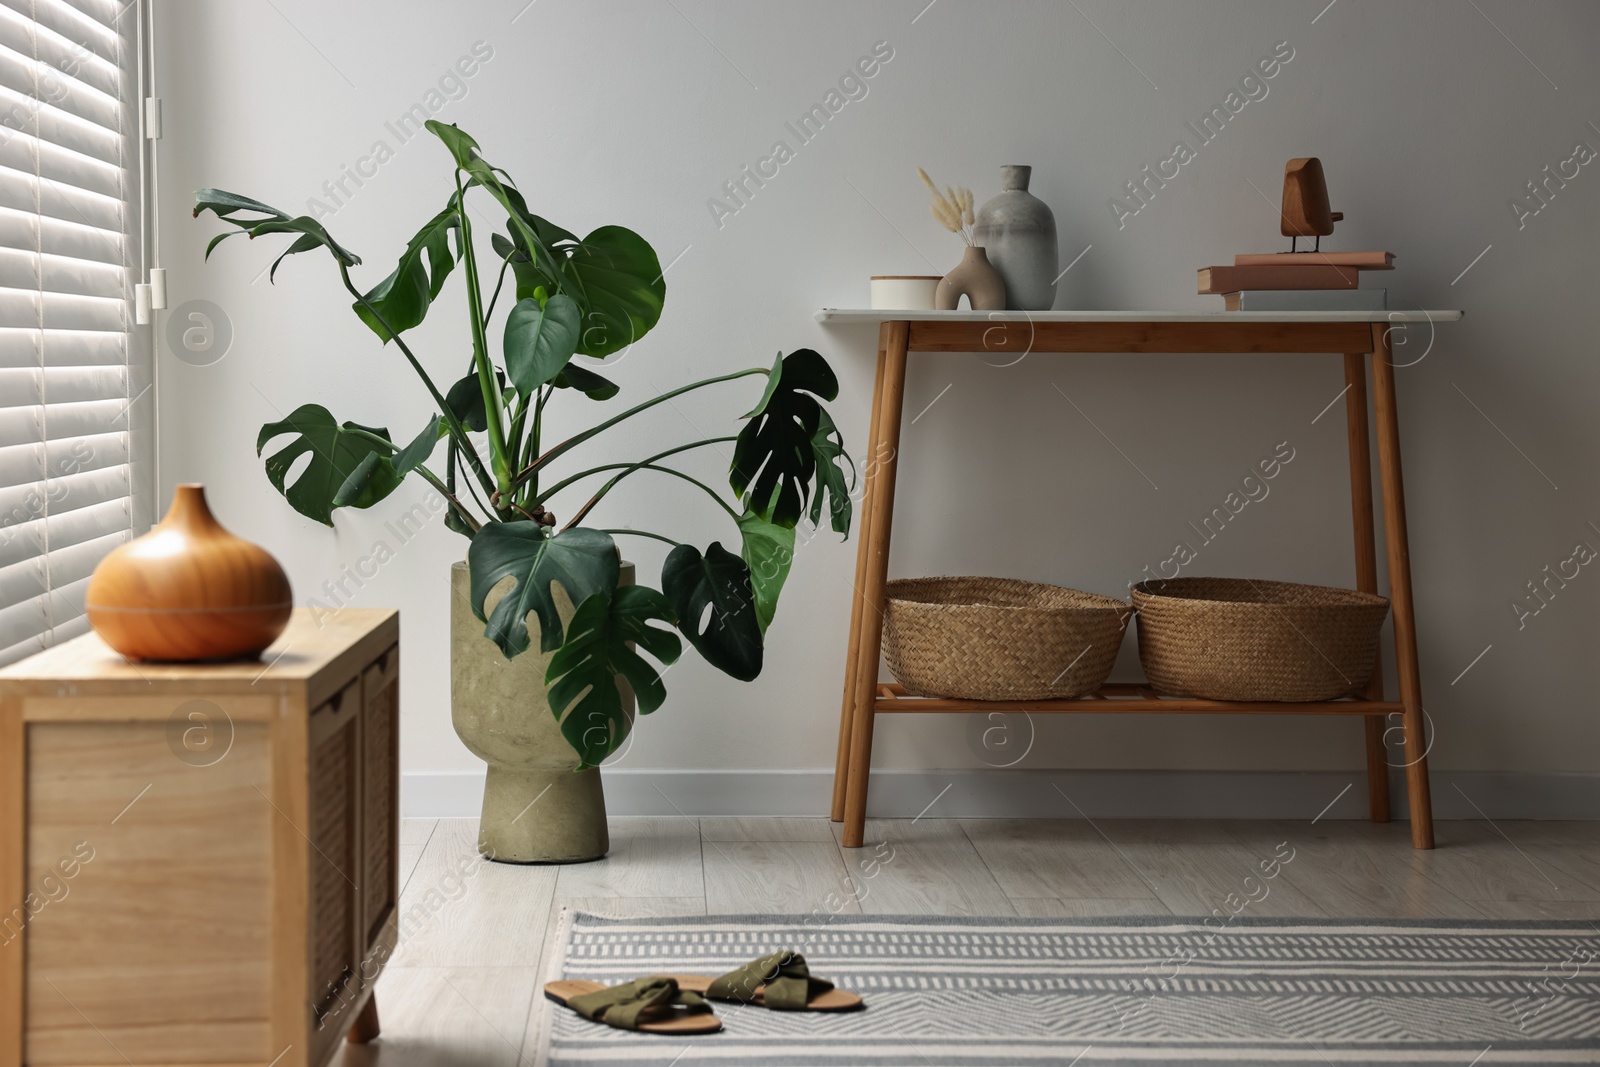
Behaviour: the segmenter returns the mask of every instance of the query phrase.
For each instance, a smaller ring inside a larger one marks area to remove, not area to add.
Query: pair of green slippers
[[[671,1035],[705,1034],[721,1030],[722,1022],[713,1014],[711,999],[785,1011],[842,1012],[864,1008],[861,996],[835,988],[831,982],[811,976],[803,956],[785,951],[764,956],[720,977],[656,974],[609,988],[592,981],[564,980],[546,984],[546,997],[593,1021],[624,1030]]]

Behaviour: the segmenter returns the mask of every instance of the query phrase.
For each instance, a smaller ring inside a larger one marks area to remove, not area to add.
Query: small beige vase
[[[937,286],[934,306],[938,310],[957,310],[961,296],[965,295],[972,311],[1006,310],[1006,292],[1004,282],[1000,274],[988,260],[985,248],[981,246],[968,246],[960,263],[943,277]]]
[[[471,611],[469,567],[463,561],[452,566],[451,649],[452,722],[461,741],[488,765],[479,835],[479,851],[491,860],[515,863],[572,863],[604,857],[610,847],[600,770],[575,771],[579,759],[550,710],[545,675],[552,655],[538,651],[537,620],[532,620],[534,647],[509,661],[484,633],[484,625]],[[570,622],[574,609],[561,586],[555,584],[553,593],[564,626]],[[486,613],[491,612],[510,584],[509,580],[486,598]],[[634,584],[634,564],[623,562],[618,584]],[[635,701],[625,682],[617,681],[631,720]]]

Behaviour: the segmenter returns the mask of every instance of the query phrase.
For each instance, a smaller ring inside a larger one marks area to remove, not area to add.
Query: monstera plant
[[[506,660],[537,646],[548,663],[541,694],[583,769],[596,766],[623,741],[632,721],[616,678],[625,678],[642,714],[658,709],[665,697],[659,664],[672,664],[681,654],[680,632],[713,666],[740,680],[756,678],[802,517],[848,534],[854,471],[823,402],[837,395],[836,376],[817,352],[800,348],[774,362],[679,386],[610,413],[621,388],[587,364],[632,346],[658,323],[665,295],[663,272],[651,245],[629,229],[607,225],[580,237],[532,212],[506,172],[484,160],[474,139],[457,127],[430,121],[427,125],[454,161],[454,192],[409,242],[393,271],[373,286],[357,285],[350,272],[362,262],[311,216],[291,216],[257,200],[213,188],[196,193],[195,216],[206,210],[233,227],[211,239],[206,256],[228,237],[285,234],[293,240],[271,266],[294,254],[324,251],[331,257],[357,317],[408,364],[437,409],[423,426],[394,438],[387,429],[345,421],[313,402],[262,428],[257,442],[270,482],[298,512],[330,526],[337,507],[373,507],[412,475],[426,480],[447,502],[446,523],[467,539],[471,608]],[[688,392],[748,377],[765,384],[737,433],[677,444],[631,461],[582,466],[582,445],[635,416]],[[593,508],[626,480],[644,474],[676,479],[687,498],[705,495],[731,519],[730,549],[715,541],[703,550],[654,530],[585,526]],[[456,356],[424,358],[405,337],[425,320],[459,266],[472,357],[462,376],[435,377]],[[671,544],[657,589],[620,583],[616,534],[653,538]],[[672,458],[694,450],[732,446],[728,494],[673,466]],[[552,443],[544,438],[546,408],[551,403],[599,404],[595,425]],[[469,196],[506,223],[490,236],[491,258],[480,248]],[[509,280],[515,298],[495,316]],[[564,623],[557,586],[570,604]]]

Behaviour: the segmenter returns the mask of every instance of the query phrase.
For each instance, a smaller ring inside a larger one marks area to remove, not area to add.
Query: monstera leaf
[[[748,512],[738,520],[742,538],[742,557],[748,568],[760,630],[764,634],[773,619],[780,593],[792,564],[796,537],[794,528],[778,526]]]
[[[660,707],[667,693],[657,670],[630,647],[630,643],[665,664],[673,664],[681,654],[681,643],[674,632],[649,626],[649,622],[673,622],[673,612],[665,596],[650,588],[635,585],[618,587],[613,594],[598,593],[581,602],[572,618],[564,642],[548,666],[549,704],[566,738],[580,756],[580,769],[597,765],[625,739],[631,724],[615,679],[625,677],[636,697],[640,714],[648,714]]]
[[[469,185],[480,186],[492,195],[507,212],[512,231],[519,239],[518,243],[530,251],[530,264],[536,268],[555,259],[549,244],[528,220],[525,203],[510,185],[501,181],[500,175],[505,173],[490,165],[480,154],[478,142],[453,124],[447,125],[429,118],[424,126],[442,141],[453,157],[458,168],[469,176]],[[518,299],[528,294],[521,293],[519,284]]]
[[[393,457],[392,464],[397,475],[404,477],[429,459],[443,433],[442,420],[436,413],[413,441]]]
[[[551,383],[558,388],[572,388],[592,399],[601,401],[610,399],[619,393],[620,387],[602,376],[573,363],[568,363]]]
[[[446,403],[465,429],[475,432],[483,432],[487,427],[486,407],[480,380],[476,372],[470,372],[450,386],[446,394]],[[501,379],[500,383],[503,390],[504,380],[497,368],[497,374]]]
[[[832,497],[835,530],[848,530],[848,493],[838,492],[845,482],[836,460],[843,455],[843,441],[816,398],[834,400],[838,390],[837,380],[827,363],[815,350],[801,349],[778,359],[770,374],[763,398],[746,417],[750,420],[741,431],[736,442],[730,482],[751,512],[779,526],[794,527],[811,502],[813,515],[820,516],[824,491]],[[812,485],[820,473],[821,485]]]
[[[379,317],[398,333],[414,328],[422,322],[455,264],[455,258],[450,249],[450,237],[453,231],[459,244],[459,221],[455,195],[448,206],[419,230],[409,242],[394,271],[363,297],[372,309],[357,301],[353,306],[355,313],[387,344],[391,334],[379,323]]]
[[[538,616],[541,634],[540,651],[551,652],[563,645],[563,628],[551,586],[558,582],[575,605],[597,594],[609,595],[616,589],[620,566],[616,545],[606,533],[582,527],[555,533],[531,520],[486,523],[474,538],[467,554],[471,578],[471,605],[478,618],[487,622],[485,633],[509,659],[531,647],[526,618],[531,611]],[[487,617],[484,604],[490,591],[508,576],[516,582]]]
[[[813,525],[819,525],[823,508],[824,487],[827,492],[833,530],[847,538],[852,516],[851,489],[855,479],[855,465],[844,449],[842,438],[826,409],[819,407],[817,426],[811,441],[817,471],[823,485],[814,491],[809,518]],[[845,470],[837,462],[842,459],[849,466],[850,478],[846,479]]]
[[[272,264],[268,281],[275,281],[276,268],[287,256],[326,247],[344,267],[361,264],[360,258],[337,243],[320,223],[308,216],[291,217],[285,213],[262,202],[220,189],[208,188],[196,191],[193,215],[197,218],[204,210],[210,210],[221,220],[237,227],[216,236],[208,244],[204,254],[207,259],[214,248],[228,238],[243,232],[252,238],[275,233],[296,233],[300,235]],[[242,211],[265,218],[235,218]]]
[[[708,662],[738,680],[749,681],[759,676],[763,661],[763,637],[755,601],[751,572],[744,560],[713,542],[703,555],[694,545],[679,545],[670,552],[662,568],[662,588],[677,614],[680,630]]]
[[[635,232],[619,226],[605,226],[592,232],[567,251],[564,289],[574,293],[584,309],[578,353],[600,358],[627,347],[647,334],[659,321],[666,292],[663,272],[652,246]]]
[[[307,403],[281,421],[264,425],[258,435],[257,452],[260,456],[268,441],[285,434],[297,435],[289,445],[265,459],[265,468],[269,479],[296,511],[331,527],[333,507],[352,506],[366,509],[389,495],[402,482],[390,459],[395,450],[363,434],[370,434],[387,441],[389,431],[348,422],[340,425],[324,407]],[[309,454],[309,461],[290,485],[285,483],[295,461]]]
[[[506,370],[511,381],[522,396],[529,397],[541,386],[559,376],[576,350],[579,342],[580,312],[574,300],[559,293],[549,297],[542,305],[535,296],[519,300],[508,316],[504,332],[504,351]]]

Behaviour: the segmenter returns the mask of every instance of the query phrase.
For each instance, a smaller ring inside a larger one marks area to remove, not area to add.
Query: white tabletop
[[[816,321],[824,323],[880,323],[886,321],[947,322],[1119,323],[1189,322],[1202,323],[1300,323],[1387,322],[1396,323],[1453,322],[1464,317],[1461,310],[1404,310],[1213,312],[1199,312],[1164,310],[1094,311],[949,311],[823,308],[815,314]]]

